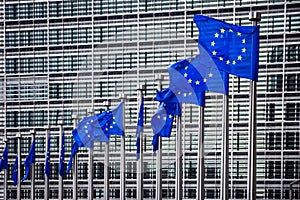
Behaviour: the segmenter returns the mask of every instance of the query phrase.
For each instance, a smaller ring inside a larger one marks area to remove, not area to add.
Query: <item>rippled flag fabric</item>
[[[155,114],[153,116],[151,120],[151,125],[154,135],[152,142],[154,152],[158,150],[158,143],[159,137],[167,137],[169,138],[171,134],[174,117],[174,114],[170,113],[168,113],[165,107],[165,103],[161,102],[163,103],[160,103],[159,107]]]
[[[14,186],[16,186],[18,183],[18,156],[16,156],[15,162],[12,170],[12,174],[11,177],[13,181]]]
[[[28,154],[24,162],[25,170],[25,174],[22,180],[21,180],[22,182],[26,180],[28,177],[30,173],[31,164],[34,163],[35,163],[35,153],[36,155],[35,148],[35,139],[34,139],[31,146]]]
[[[230,24],[217,19],[211,18],[206,16],[198,15],[194,15],[194,22],[197,26],[199,31],[198,45],[200,53],[204,51],[210,56],[221,71],[241,77],[256,81],[258,80],[259,54],[259,26],[239,26]]]
[[[63,178],[64,178],[64,174],[65,170],[64,165],[65,149],[65,138],[64,129],[62,132],[61,144],[60,155],[59,170],[58,168],[59,175]]]
[[[66,173],[68,174],[72,167],[73,157],[74,159],[75,154],[77,153],[79,149],[78,145],[76,141],[74,141],[72,145],[72,148],[70,157],[67,168]]]
[[[112,135],[115,135],[124,136],[123,123],[123,117],[124,102],[122,101],[115,109],[111,110],[104,111],[102,115],[101,113],[98,117],[98,121],[100,122],[100,125],[104,131],[105,135],[109,137]]]
[[[47,150],[45,164],[44,173],[49,179],[50,177],[50,166],[51,168],[50,159],[50,145],[51,147],[50,143],[51,137],[50,139],[50,135],[49,133],[48,138],[47,148],[46,152]]]
[[[8,169],[8,148],[6,144],[6,147],[5,147],[3,152],[2,155],[0,162],[0,172],[5,169]]]
[[[140,134],[143,130],[144,126],[144,97],[142,97],[141,104],[139,110],[138,116],[137,129],[136,134],[137,138],[136,143],[136,160],[139,160],[140,156],[140,150],[141,152],[140,145]]]

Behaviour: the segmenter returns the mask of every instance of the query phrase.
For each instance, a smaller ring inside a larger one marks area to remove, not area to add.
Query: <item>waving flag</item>
[[[0,172],[5,169],[8,169],[8,148],[6,144],[6,147],[4,149],[0,162]]]
[[[24,162],[25,170],[25,174],[22,180],[21,180],[22,182],[26,180],[28,177],[30,173],[31,164],[34,163],[35,163],[35,139],[34,139],[30,148],[30,150]]]
[[[78,151],[79,149],[78,145],[76,141],[74,141],[72,145],[72,148],[70,157],[67,168],[66,173],[68,174],[72,167],[73,159],[75,155]]]
[[[50,178],[50,165],[51,167],[50,162],[50,133],[48,136],[47,152],[45,163],[44,174],[47,175],[48,178]]]
[[[60,153],[60,158],[59,169],[58,171],[61,177],[64,178],[65,167],[64,166],[65,149],[65,139],[64,130],[62,130],[61,146]]]
[[[11,177],[14,183],[14,185],[15,187],[18,183],[18,156],[16,156],[15,162],[12,170],[12,174]]]
[[[194,15],[194,21],[198,28],[199,32],[198,45],[200,53],[205,51],[205,53],[209,55],[219,69],[221,71],[241,77],[249,79],[256,81],[258,80],[259,42],[259,26],[238,26],[227,23],[220,20],[200,15]]]
[[[136,160],[139,160],[141,148],[140,150],[140,134],[143,130],[144,126],[144,99],[142,96],[142,99],[140,107],[138,116],[137,129],[136,133],[137,137],[136,144]]]

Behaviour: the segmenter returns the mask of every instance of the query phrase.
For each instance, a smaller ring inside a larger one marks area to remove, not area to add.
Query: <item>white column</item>
[[[89,159],[88,163],[89,161],[88,167],[89,165],[88,172],[88,200],[92,200],[94,195],[93,184],[93,176],[94,172],[93,161],[94,160],[93,157],[93,148],[89,148],[88,151],[89,155]],[[89,109],[88,111],[88,115],[90,116],[94,115],[94,111],[93,109]]]
[[[18,150],[17,154],[18,158],[18,175],[17,190],[17,200],[21,200],[21,134],[19,133],[17,134],[18,144]]]
[[[31,179],[31,200],[35,200],[35,163],[32,163],[30,167]],[[36,134],[35,130],[32,130],[30,131],[32,139],[31,143],[32,142],[33,142],[35,138],[35,134]]]
[[[73,200],[77,200],[78,188],[77,182],[78,178],[78,169],[77,165],[78,159],[77,153],[76,153],[73,158]],[[75,128],[77,124],[78,116],[76,115],[72,115],[73,123],[73,127]]]
[[[45,200],[49,200],[49,178],[46,174],[44,177],[45,177],[45,183],[44,198]],[[46,146],[45,157],[46,158],[47,158],[48,144],[48,140],[50,136],[49,134],[50,128],[50,126],[47,126],[45,130],[46,132],[46,138],[45,136],[46,143],[45,148]]]
[[[105,152],[104,169],[104,198],[105,200],[109,200],[109,192],[110,188],[109,181],[109,142],[107,143],[105,143]],[[108,110],[111,104],[110,101],[105,101],[103,104],[106,108]]]
[[[61,153],[62,145],[62,137],[63,121],[59,121],[58,123],[59,127],[59,139],[60,137],[59,142],[60,140],[59,145],[59,150]],[[63,200],[63,179],[59,174],[59,197],[58,195],[59,200]],[[60,154],[59,161],[61,160],[61,156]]]

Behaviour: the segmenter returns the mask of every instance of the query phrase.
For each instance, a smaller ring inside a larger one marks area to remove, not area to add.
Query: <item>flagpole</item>
[[[17,151],[18,157],[18,172],[17,187],[17,200],[21,200],[21,134],[19,133],[17,134],[18,146],[18,153]]]
[[[78,159],[77,153],[76,153],[73,158],[73,200],[77,200],[78,187],[77,183],[78,175],[77,173],[78,169],[77,163],[78,161],[77,157]],[[77,123],[78,117],[77,115],[72,115],[73,123],[74,128],[75,128]]]
[[[45,190],[44,192],[45,200],[49,200],[49,178],[46,174],[45,177]],[[48,155],[47,153],[48,149],[48,145],[49,139],[50,135],[49,137],[50,126],[47,126],[46,129],[46,147],[45,156],[47,159]]]
[[[63,177],[59,175],[59,197],[58,195],[59,200],[63,200]],[[60,141],[59,146],[60,152],[62,148],[62,130],[63,122],[61,119],[59,122],[58,120],[59,130],[59,136],[60,140],[58,141]],[[59,160],[61,160],[61,154],[59,157]]]
[[[229,134],[229,128],[228,124],[229,120],[228,105],[229,100],[228,95],[223,95],[223,109],[222,114],[223,112],[222,127],[222,139],[221,158],[221,200],[227,200],[228,198],[228,183],[229,183],[228,178],[229,170],[228,172],[229,158],[228,154],[229,150],[229,137],[228,132]]]
[[[89,148],[88,150],[89,156],[89,162],[88,167],[89,165],[88,171],[89,169],[88,174],[88,200],[92,200],[94,195],[92,194],[94,194],[93,187],[93,159],[94,161],[93,156],[93,148]],[[95,113],[94,112],[92,108],[88,110],[88,115],[91,116]]]
[[[139,149],[140,149],[139,155],[139,159],[137,165],[137,198],[138,200],[142,200],[143,198],[143,180],[144,176],[143,163],[143,130],[141,130],[140,133],[139,137],[140,143]],[[143,90],[145,90],[145,85],[140,85],[138,89],[138,99],[139,97],[138,106],[138,111],[140,106],[142,102]]]
[[[105,144],[105,152],[104,169],[104,198],[105,200],[109,200],[109,187],[110,189],[109,182],[109,142],[108,142],[106,143]],[[105,101],[103,104],[106,108],[108,110],[110,105],[111,105],[110,101]]]
[[[157,156],[156,161],[156,200],[161,200],[162,198],[162,138],[160,137],[158,137],[158,147],[156,153]],[[156,73],[155,78],[157,82],[157,88],[160,92],[162,89],[162,82],[164,78],[162,74],[157,74]]]
[[[249,120],[250,118],[249,124],[248,145],[248,162],[247,193],[247,199],[251,200],[255,200],[256,198],[256,116],[257,96],[257,92],[256,81],[251,80],[250,83],[250,107]],[[261,14],[258,12],[250,12],[249,15],[249,20],[253,22],[252,23],[253,26],[257,26],[257,24],[261,19]]]
[[[8,173],[8,169],[4,170],[4,199],[8,199],[7,196],[7,191],[8,185],[7,187]],[[4,141],[5,149],[7,145],[7,136],[5,133]]]
[[[198,144],[198,155],[197,162],[198,166],[197,175],[197,194],[196,192],[197,198],[195,199],[200,200],[204,200],[205,195],[204,178],[205,174],[204,167],[204,106],[200,106],[199,109],[199,125]]]
[[[125,192],[126,186],[126,181],[125,172],[126,166],[125,168],[126,163],[125,150],[126,152],[125,145],[125,107],[126,95],[123,93],[122,93],[119,98],[124,101],[124,104],[122,116],[123,116],[122,119],[123,119],[122,126],[123,126],[122,129],[124,132],[124,136],[121,137],[121,157],[120,176],[120,187],[121,191],[120,192],[121,198],[119,199],[124,200],[125,200],[125,196],[126,196]]]
[[[31,173],[31,200],[35,200],[35,163],[32,163],[30,167]],[[30,130],[31,135],[32,139],[32,143],[34,141],[36,132],[35,132],[34,128],[33,130]]]
[[[176,175],[175,198],[177,200],[182,200],[182,186],[183,182],[182,171],[182,120],[181,116],[177,116],[176,127]]]

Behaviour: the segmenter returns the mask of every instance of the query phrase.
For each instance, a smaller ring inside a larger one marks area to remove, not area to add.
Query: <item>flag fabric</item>
[[[197,26],[199,31],[198,46],[201,55],[201,51],[205,51],[212,59],[221,71],[241,77],[256,81],[258,80],[258,75],[259,47],[259,26],[239,26],[230,24],[217,19],[211,18],[206,16],[198,15],[194,15],[194,22]]]
[[[93,148],[94,141],[101,142],[109,142],[110,135],[119,135],[124,136],[123,125],[123,112],[124,102],[122,101],[115,109],[111,110],[107,110],[99,114],[92,116],[85,117],[78,123],[76,128],[72,132],[74,139],[79,147],[84,147]]]
[[[15,187],[17,185],[18,181],[18,156],[16,156],[15,162],[12,170],[12,174],[11,177],[13,181]]]
[[[64,166],[65,149],[65,137],[64,130],[62,130],[61,144],[60,155],[60,160],[59,167],[58,171],[60,176],[63,178],[64,178],[65,167]]]
[[[50,166],[51,168],[50,159],[50,142],[51,138],[50,137],[50,133],[48,136],[48,141],[47,148],[46,152],[47,151],[45,163],[44,173],[49,179],[50,177]]]
[[[137,129],[136,134],[137,138],[136,143],[136,160],[139,160],[140,156],[140,150],[141,152],[140,145],[140,134],[143,130],[144,126],[144,97],[142,97],[141,103],[138,116]]]
[[[30,173],[31,164],[34,163],[35,163],[35,137],[34,139],[31,146],[28,154],[24,162],[25,170],[25,174],[22,180],[21,180],[22,182],[26,180],[28,177]]]
[[[72,167],[72,165],[73,159],[75,155],[78,151],[79,149],[78,145],[76,141],[74,141],[72,145],[72,148],[70,157],[67,168],[66,173],[67,174],[68,174]]]
[[[174,117],[175,116],[171,113],[168,113],[166,109],[165,108],[165,103],[161,102],[163,103],[160,103],[159,107],[155,114],[153,116],[151,120],[151,126],[153,130],[154,134],[153,141],[152,139],[153,150],[154,152],[158,150],[158,142],[159,136],[162,137],[170,137],[171,134]]]
[[[5,169],[8,169],[8,148],[6,144],[6,147],[4,149],[0,162],[0,172]]]

